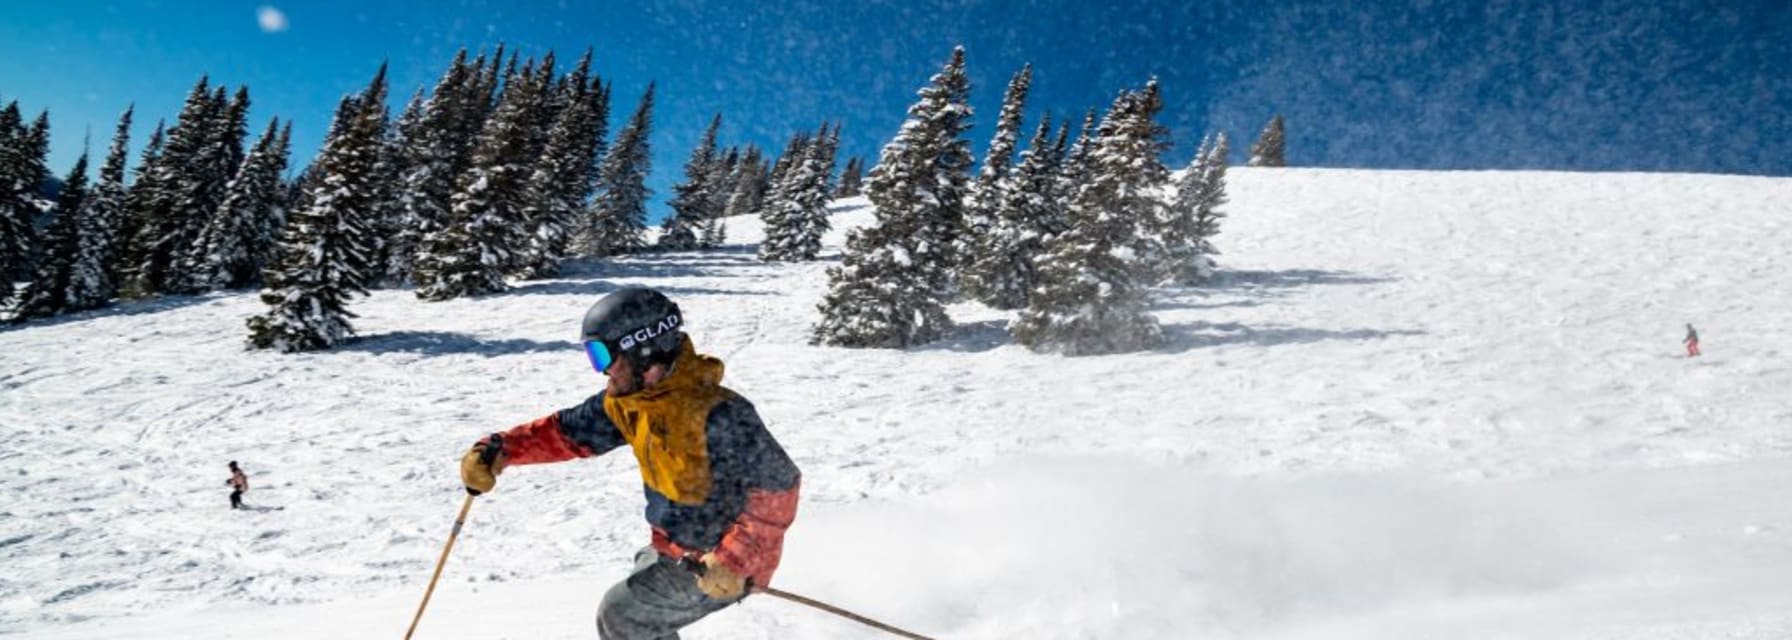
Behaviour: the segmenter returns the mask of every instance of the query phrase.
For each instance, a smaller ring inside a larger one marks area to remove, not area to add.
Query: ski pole
[[[465,521],[468,512],[473,503],[476,494],[469,492],[455,520],[451,533],[439,559],[425,593],[409,629],[404,636],[405,640],[410,640],[422,616],[444,567],[445,563],[457,537]]]
[[[840,608],[802,596],[773,588],[755,586],[752,590],[756,593],[762,593],[811,607],[849,619],[895,635],[913,640],[934,640],[928,637],[901,629]]]
[[[423,598],[411,624],[405,635],[405,640],[410,640],[425,610],[452,548],[463,526],[474,499],[481,492],[467,487],[468,494],[455,520],[450,535],[437,563]],[[488,467],[495,461],[501,450],[501,443],[498,435],[494,434],[491,438],[491,443],[480,455],[479,461]]]

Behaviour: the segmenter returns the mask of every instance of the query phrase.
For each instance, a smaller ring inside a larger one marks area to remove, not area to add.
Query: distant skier
[[[1697,332],[1689,322],[1686,325],[1687,332],[1686,336],[1683,340],[1686,346],[1688,357],[1696,357],[1701,355],[1699,344],[1699,338]]]
[[[239,467],[237,461],[230,461],[228,465],[232,476],[225,482],[233,488],[230,498],[232,509],[240,509],[244,507],[241,498],[248,489],[248,481],[246,475]]]
[[[583,344],[594,368],[608,377],[606,389],[574,406],[482,439],[460,460],[463,482],[474,495],[491,491],[506,465],[539,464],[596,456],[625,445],[633,450],[645,485],[646,519],[652,528],[651,545],[636,552],[634,573],[605,593],[597,613],[598,635],[605,640],[676,639],[678,630],[743,598],[755,586],[767,586],[779,563],[784,534],[796,516],[800,472],[761,421],[750,401],[720,385],[724,366],[718,358],[698,354],[682,329],[684,320],[677,306],[657,291],[627,287],[603,297],[586,312],[582,325]],[[495,447],[500,452],[489,464],[480,462],[482,452]]]

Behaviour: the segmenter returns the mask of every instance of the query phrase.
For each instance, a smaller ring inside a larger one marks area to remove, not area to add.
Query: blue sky
[[[1792,3],[1682,0],[1555,2],[1331,2],[1327,1],[1099,2],[583,2],[387,1],[105,3],[101,2],[0,2],[0,99],[52,112],[54,170],[65,173],[90,130],[95,151],[102,152],[116,116],[129,102],[138,104],[139,144],[158,117],[171,117],[197,76],[251,87],[256,131],[271,115],[294,120],[296,162],[311,160],[339,96],[358,89],[383,60],[390,61],[395,103],[432,82],[457,49],[489,50],[501,41],[529,56],[555,49],[564,61],[594,47],[598,71],[614,83],[613,126],[622,120],[649,81],[658,81],[653,186],[663,199],[711,113],[724,113],[724,140],[777,148],[792,132],[835,120],[845,123],[843,155],[872,156],[897,127],[915,92],[957,43],[967,47],[978,126],[971,134],[979,151],[986,145],[1004,83],[1026,61],[1036,67],[1030,116],[1072,117],[1155,75],[1162,81],[1176,146],[1166,160],[1185,163],[1202,131],[1221,128],[1246,144],[1273,112],[1288,118],[1290,163],[1311,166],[1465,169],[1659,170],[1792,175]],[[271,5],[284,19],[259,20]]]

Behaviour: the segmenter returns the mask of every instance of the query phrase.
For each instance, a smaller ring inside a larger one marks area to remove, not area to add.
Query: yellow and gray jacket
[[[750,401],[720,385],[724,367],[718,358],[697,354],[687,337],[668,376],[644,391],[620,397],[592,396],[582,403],[500,433],[509,465],[546,463],[599,455],[627,444],[638,460],[646,496],[646,519],[653,529],[653,545],[663,554],[677,558],[694,557],[713,550],[726,566],[758,585],[767,585],[779,562],[783,537],[796,512],[800,472],[763,424]]]

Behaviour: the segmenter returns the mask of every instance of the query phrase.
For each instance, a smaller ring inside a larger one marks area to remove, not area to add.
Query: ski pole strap
[[[769,587],[755,586],[751,591],[776,597],[831,613],[901,637],[913,640],[934,640],[934,639],[898,628],[846,610],[799,595]]]

